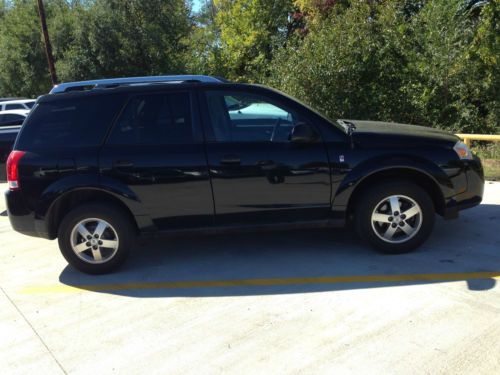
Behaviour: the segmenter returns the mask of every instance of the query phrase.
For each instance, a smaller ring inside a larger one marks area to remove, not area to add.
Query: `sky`
[[[193,10],[194,12],[199,11],[204,0],[193,0]]]

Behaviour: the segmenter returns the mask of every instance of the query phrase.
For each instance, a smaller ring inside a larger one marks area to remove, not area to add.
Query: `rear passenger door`
[[[193,95],[188,91],[170,91],[168,92],[140,94],[131,97],[112,129],[100,156],[101,178],[107,178],[127,186],[138,199],[143,210],[142,214],[150,217],[157,229],[169,229],[186,227],[211,225],[213,220],[213,202],[199,118],[194,110]]]

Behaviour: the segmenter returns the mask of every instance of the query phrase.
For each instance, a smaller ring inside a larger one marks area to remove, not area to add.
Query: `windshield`
[[[308,109],[314,113],[327,121],[335,127],[340,130],[347,134],[348,134],[349,130],[349,129],[344,126],[342,126],[338,123],[336,119],[331,118],[323,113],[313,108],[307,104],[298,99],[278,90],[274,90],[277,91],[282,95],[298,103]]]

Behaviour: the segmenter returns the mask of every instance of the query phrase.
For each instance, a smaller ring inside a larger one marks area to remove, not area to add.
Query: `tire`
[[[355,223],[357,234],[380,252],[388,254],[396,254],[408,252],[414,250],[427,240],[433,230],[435,219],[435,211],[432,199],[427,192],[417,185],[407,181],[394,181],[379,184],[364,190],[356,205],[355,214]]]
[[[134,243],[136,230],[127,213],[120,208],[105,202],[93,202],[75,208],[64,217],[58,229],[58,240],[60,251],[69,264],[82,272],[90,274],[103,274],[111,272],[117,269],[125,262]]]

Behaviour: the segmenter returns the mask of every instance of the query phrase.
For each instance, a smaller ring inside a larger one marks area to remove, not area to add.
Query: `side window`
[[[23,104],[29,109],[32,109],[35,103],[33,100],[32,102],[27,102]]]
[[[0,115],[0,126],[5,126],[18,125],[22,124],[25,118],[23,116],[15,114],[3,114],[5,115]]]
[[[21,123],[24,121],[25,117],[21,115],[15,114],[5,114],[3,120],[7,122],[16,122],[14,121]]]
[[[28,150],[45,149],[51,147],[73,147],[96,146],[100,144],[112,121],[123,104],[125,98],[121,95],[109,94],[111,95],[94,95],[86,97],[56,100],[41,103],[33,110],[18,139],[18,147]]]
[[[131,145],[135,144],[142,145],[183,144],[193,143],[194,139],[193,129],[191,117],[191,112],[190,97],[189,93],[170,93],[168,94],[152,94],[133,97],[129,102],[116,124],[108,141],[109,144],[122,145]]]
[[[257,95],[237,93],[232,93],[216,91],[211,91],[206,93],[210,119],[214,135],[216,141],[221,142],[284,142],[288,141],[293,127],[300,121],[297,115],[283,108],[263,97]]]
[[[23,104],[17,103],[13,104],[7,104],[5,109],[8,110],[22,109],[26,109]]]

